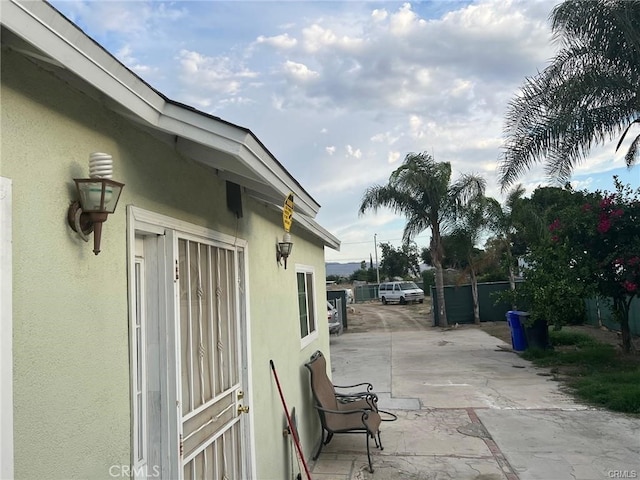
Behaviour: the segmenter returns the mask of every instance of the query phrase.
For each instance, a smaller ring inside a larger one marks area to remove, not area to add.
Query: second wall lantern
[[[291,236],[287,231],[283,236],[283,241],[277,243],[276,248],[276,258],[278,263],[280,263],[282,258],[284,261],[284,268],[287,269],[287,260],[292,250],[293,242],[291,242]]]

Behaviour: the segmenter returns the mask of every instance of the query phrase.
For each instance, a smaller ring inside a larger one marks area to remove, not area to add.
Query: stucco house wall
[[[1,57],[1,176],[12,180],[13,274],[13,375],[14,469],[16,478],[111,478],[109,467],[131,464],[131,417],[128,292],[127,287],[127,204],[247,240],[251,377],[249,390],[255,449],[255,478],[282,478],[289,462],[287,441],[282,435],[284,416],[268,360],[274,360],[290,408],[295,405],[302,443],[308,456],[320,437],[317,415],[311,408],[307,372],[302,365],[317,348],[329,355],[329,332],[325,326],[324,243],[294,222],[291,232],[295,246],[286,270],[275,261],[275,242],[283,234],[281,215],[273,208],[247,195],[242,196],[244,215],[239,219],[226,209],[225,182],[210,168],[180,155],[170,146],[82,93],[15,51],[3,49]],[[126,184],[117,209],[103,226],[102,251],[97,257],[66,223],[68,203],[75,199],[73,178],[87,177],[87,156],[94,151],[108,152],[114,156],[114,179]],[[303,348],[300,339],[296,285],[296,264],[313,268],[315,275],[315,304],[319,326],[317,338]]]

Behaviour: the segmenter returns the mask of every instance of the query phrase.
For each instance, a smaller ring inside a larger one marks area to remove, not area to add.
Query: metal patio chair
[[[326,372],[326,361],[322,352],[316,351],[305,366],[309,370],[311,387],[315,404],[314,406],[318,412],[321,424],[321,440],[317,451],[313,457],[314,462],[318,458],[324,445],[328,444],[335,434],[345,433],[354,434],[364,434],[366,438],[366,445],[370,473],[373,473],[369,442],[369,438],[373,438],[377,447],[381,450],[383,449],[380,437],[380,425],[383,420],[377,405],[378,397],[373,391],[373,386],[369,383],[361,383],[353,385],[343,386],[333,385]],[[335,389],[360,389],[365,391],[346,391],[340,394]],[[381,412],[390,416],[392,421],[396,419],[395,415],[385,412]]]

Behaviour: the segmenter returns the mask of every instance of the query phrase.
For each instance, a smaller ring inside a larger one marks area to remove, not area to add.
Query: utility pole
[[[375,253],[376,269],[377,279],[377,283],[380,284],[379,267],[378,263],[377,246],[377,234],[374,234],[374,249]]]

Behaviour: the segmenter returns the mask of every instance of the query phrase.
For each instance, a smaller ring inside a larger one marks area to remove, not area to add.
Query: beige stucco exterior
[[[244,216],[238,220],[226,209],[225,184],[214,170],[177,154],[174,149],[75,89],[15,51],[2,50],[0,176],[11,179],[13,186],[12,218],[13,222],[13,312],[14,466],[16,478],[110,478],[109,466],[131,464],[131,420],[128,285],[127,204],[246,240],[248,255],[248,302],[252,380],[249,388],[254,429],[256,479],[283,478],[289,462],[287,441],[283,436],[284,416],[268,360],[274,360],[290,408],[295,405],[303,448],[308,456],[319,440],[319,425],[311,404],[305,362],[317,348],[329,356],[329,333],[325,326],[324,248],[321,241],[295,223],[292,229],[294,248],[286,270],[275,262],[275,241],[283,232],[280,213],[257,200],[243,194]],[[94,256],[91,243],[85,243],[66,224],[67,207],[74,198],[73,178],[87,177],[87,156],[94,151],[108,152],[114,156],[114,179],[126,184],[117,210],[104,225],[101,254]],[[305,348],[301,348],[296,290],[295,264],[310,266],[315,270],[317,316],[320,325],[318,337]]]

